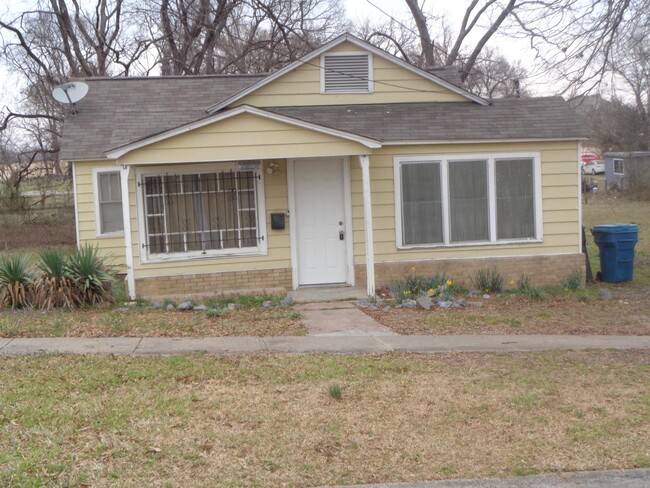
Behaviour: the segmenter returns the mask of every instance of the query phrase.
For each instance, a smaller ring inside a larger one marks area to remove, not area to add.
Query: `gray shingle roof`
[[[267,110],[313,123],[346,131],[383,141],[438,141],[516,139],[550,139],[583,138],[591,135],[567,102],[557,97],[539,98],[515,98],[495,100],[488,106],[462,102],[324,106],[292,107],[274,107]]]
[[[490,107],[468,102],[286,107],[273,107],[265,110],[383,141],[425,141],[509,139],[538,138],[542,139],[581,138],[590,135],[569,105],[560,98],[497,99]],[[105,78],[87,79],[89,94],[77,104],[77,115],[66,117],[61,158],[67,160],[101,159],[107,151],[206,117],[205,108],[225,99],[261,79],[265,75],[216,75],[192,77]]]
[[[213,75],[207,76],[140,77],[124,78],[91,78],[82,80],[90,86],[86,97],[76,104],[77,116],[67,116],[64,125],[61,159],[68,160],[104,158],[103,153],[108,150],[138,139],[180,126],[206,116],[205,108],[213,103],[221,101],[261,79],[266,75]]]

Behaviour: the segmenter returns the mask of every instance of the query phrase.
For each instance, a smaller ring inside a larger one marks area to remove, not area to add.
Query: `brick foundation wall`
[[[203,274],[195,274],[145,278],[139,278],[135,280],[136,293],[138,297],[146,298],[163,297],[191,297],[248,294],[279,294],[291,289],[292,285],[292,274],[290,268],[280,268],[276,269],[269,269]]]
[[[471,279],[478,270],[495,267],[499,273],[507,275],[507,281],[517,280],[523,275],[527,275],[530,279],[532,284],[539,286],[560,284],[574,270],[579,270],[584,278],[585,271],[585,258],[583,254],[517,257],[487,258],[417,261],[382,263],[375,263],[376,287],[388,286],[397,282],[414,267],[417,274],[423,276],[432,276],[436,274],[444,274],[450,279],[471,288]],[[366,265],[355,265],[355,284],[360,287],[366,285]]]

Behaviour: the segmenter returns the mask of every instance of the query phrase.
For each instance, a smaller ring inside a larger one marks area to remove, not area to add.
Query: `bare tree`
[[[527,70],[518,62],[511,63],[497,50],[487,46],[477,60],[465,81],[466,88],[473,93],[488,99],[529,96],[526,87]]]

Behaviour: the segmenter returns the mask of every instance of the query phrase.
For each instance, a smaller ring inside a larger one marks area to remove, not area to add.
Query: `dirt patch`
[[[0,252],[6,251],[27,250],[56,246],[72,246],[76,244],[76,236],[74,214],[74,208],[59,208],[57,209],[48,209],[0,215],[0,226],[2,230],[0,237]]]
[[[430,311],[401,309],[392,309],[388,312],[378,311],[365,311],[377,321],[398,333],[408,335],[496,334],[640,335],[650,335],[650,290],[612,289],[614,300],[609,301],[598,298],[577,298],[573,296],[558,296],[539,301],[505,295],[484,300],[480,298],[470,300],[482,304],[461,309],[434,309]]]

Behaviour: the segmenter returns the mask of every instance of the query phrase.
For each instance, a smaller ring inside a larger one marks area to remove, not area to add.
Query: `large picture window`
[[[395,159],[395,180],[398,247],[402,248],[453,245],[530,241],[541,239],[541,193],[539,177],[539,156],[535,154],[489,154],[478,157],[458,155],[422,157],[404,157]]]
[[[259,243],[264,238],[260,232],[259,210],[258,172],[251,170],[230,169],[217,172],[202,172],[181,174],[147,175],[141,179],[145,213],[146,245],[149,256],[207,254],[228,254],[260,251]]]

